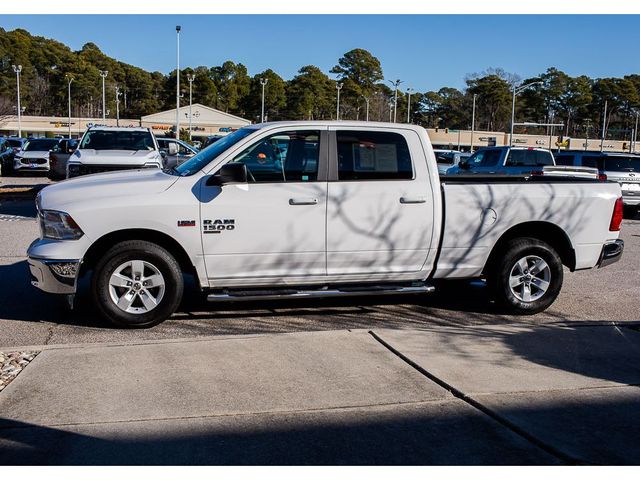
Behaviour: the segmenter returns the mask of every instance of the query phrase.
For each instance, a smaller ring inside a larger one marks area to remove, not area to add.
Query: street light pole
[[[342,84],[340,83],[336,83],[337,95],[337,99],[336,116],[336,120],[339,120],[339,115],[340,97],[340,91],[342,87]]]
[[[119,106],[120,100],[119,98],[121,94],[120,93],[119,88],[116,84],[115,89],[116,111],[116,126],[119,126]]]
[[[514,126],[515,120],[515,105],[516,95],[520,93],[531,86],[543,83],[542,81],[536,81],[517,87],[514,85],[512,90],[513,94],[512,99],[512,107],[511,124],[509,142],[509,146],[511,146],[513,141]]]
[[[638,128],[638,122],[640,114],[640,112],[636,112],[636,117],[634,133],[633,148],[633,153],[636,153],[637,142]]]
[[[410,103],[411,97],[411,93],[414,91],[411,87],[407,88],[407,93],[408,97],[407,102],[407,123],[411,123],[410,118],[410,109],[411,105]]]
[[[601,153],[602,152],[604,148],[604,142],[606,134],[606,130],[607,112],[608,101],[606,99],[605,101],[603,118],[602,133],[600,148]]]
[[[17,84],[17,105],[18,127],[18,137],[22,137],[21,126],[21,113],[22,113],[21,109],[20,88],[20,74],[22,70],[22,65],[12,65],[13,69],[16,74]]]
[[[187,79],[189,83],[189,139],[191,142],[192,136],[192,84],[195,78],[195,74],[187,74]]]
[[[397,99],[398,87],[401,82],[402,84],[402,81],[398,79],[394,82],[389,80],[389,81],[394,87],[394,105],[393,118],[393,122],[396,123],[397,121]]]
[[[473,153],[474,140],[475,124],[475,118],[476,102],[477,94],[473,94],[472,113],[471,135],[470,150],[471,153]]]
[[[177,41],[176,67],[176,78],[177,82],[176,87],[176,139],[180,139],[180,115],[179,111],[180,105],[180,36],[181,26],[177,25],[176,27]]]
[[[265,123],[264,122],[265,114],[264,116],[265,108],[265,88],[268,82],[268,78],[260,78],[260,83],[262,87],[261,111],[261,123]]]
[[[105,79],[108,75],[108,71],[104,70],[104,71],[100,70],[99,72],[102,79],[102,118],[104,123],[106,120],[106,104],[105,85]]]
[[[75,78],[67,74],[64,76],[68,79],[68,138],[71,138],[71,84]]]
[[[365,100],[366,106],[366,121],[369,121],[369,100],[366,96],[362,95],[363,99]]]

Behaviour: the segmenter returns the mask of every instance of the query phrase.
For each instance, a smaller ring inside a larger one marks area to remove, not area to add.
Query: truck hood
[[[64,211],[67,206],[78,206],[101,199],[120,198],[127,196],[141,196],[161,193],[170,187],[179,177],[166,174],[156,168],[130,171],[117,171],[83,176],[63,181],[46,187],[38,195],[38,208]]]
[[[70,158],[70,162],[79,162],[86,165],[136,165],[151,161],[158,161],[161,157],[160,152],[153,150],[104,150],[82,149],[76,151]]]

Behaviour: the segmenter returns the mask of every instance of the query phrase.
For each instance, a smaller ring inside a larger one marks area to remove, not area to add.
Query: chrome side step
[[[280,292],[276,290],[266,291],[246,291],[231,292],[216,294],[209,294],[206,301],[215,302],[269,300],[304,298],[354,297],[375,295],[380,296],[396,295],[419,294],[430,293],[436,290],[434,287],[429,285],[422,285],[420,286],[382,287],[365,288],[347,287],[340,289],[297,290],[284,290]]]

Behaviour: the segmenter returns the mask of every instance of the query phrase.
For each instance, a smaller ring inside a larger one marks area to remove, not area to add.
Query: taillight
[[[603,181],[607,181],[607,175],[604,173],[599,173],[598,176],[598,180]]]
[[[544,174],[544,172],[542,171],[534,171],[536,170],[530,172],[532,173],[529,173],[533,176],[543,176]]]
[[[623,212],[624,208],[623,201],[622,197],[619,197],[615,203],[613,212],[610,224],[609,230],[613,232],[620,231],[623,218]]]

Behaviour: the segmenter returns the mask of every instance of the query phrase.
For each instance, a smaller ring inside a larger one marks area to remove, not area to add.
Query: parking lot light
[[[180,103],[180,36],[181,26],[177,25],[176,27],[177,43],[176,69],[176,78],[177,82],[176,87],[176,139],[180,139],[180,117],[179,113]]]
[[[99,73],[102,79],[102,114],[103,124],[106,120],[106,103],[105,84],[105,79],[108,75],[108,71],[104,70],[104,71],[100,70]]]
[[[65,74],[66,79],[67,77],[68,83],[68,138],[71,138],[71,83],[72,83],[74,79],[75,78],[67,74]]]
[[[528,88],[532,86],[544,83],[543,81],[535,81],[519,86],[513,85],[512,91],[513,95],[512,100],[512,105],[511,126],[509,140],[509,146],[511,146],[513,141],[514,126],[515,120],[515,105],[516,95],[522,92]]]
[[[22,69],[22,65],[12,65],[13,69],[16,74],[17,88],[17,105],[18,127],[18,137],[22,137],[21,128],[21,114],[22,112],[20,100],[20,76]]]
[[[264,123],[265,114],[264,116],[265,108],[265,86],[266,86],[268,82],[268,78],[262,78],[261,77],[260,82],[262,88],[261,107],[261,123]]]
[[[192,84],[195,78],[195,74],[190,73],[188,74],[187,75],[187,79],[189,83],[189,139],[191,142],[192,136]]]

